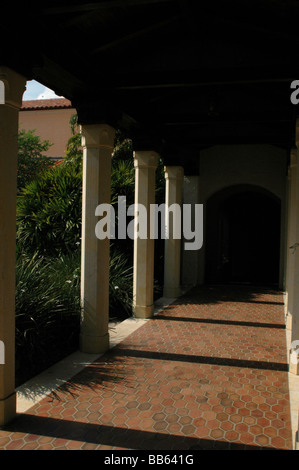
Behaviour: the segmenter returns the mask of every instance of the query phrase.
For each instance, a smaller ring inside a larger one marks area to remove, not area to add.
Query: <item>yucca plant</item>
[[[79,252],[73,255],[61,256],[56,259],[41,257],[38,253],[31,256],[18,252],[16,267],[16,374],[17,382],[20,383],[56,362],[67,354],[78,348],[78,341],[80,317],[80,275]]]
[[[31,256],[18,251],[16,269],[16,383],[19,385],[64,357],[79,347],[80,313],[80,250],[72,255],[62,255],[56,259],[41,256],[37,253]],[[111,321],[122,320],[132,315],[132,267],[129,259],[112,245],[110,263],[110,278],[109,293],[110,297],[109,316]]]
[[[81,210],[82,180],[81,165],[66,163],[51,169],[41,175],[39,179],[33,181],[23,189],[18,199],[17,208],[17,242],[22,245],[27,252],[33,253],[37,251],[41,254],[47,256],[51,255],[55,256],[75,251],[77,246],[80,242],[81,232]]]
[[[111,201],[112,205],[117,204],[118,196],[125,196],[127,200],[127,205],[134,204],[134,194],[135,176],[134,165],[133,160],[121,160],[113,162],[111,173]]]
[[[110,271],[109,294],[109,316],[111,320],[116,319],[123,319],[132,316],[132,299],[133,277],[132,259],[119,250],[116,246],[112,245],[111,247],[110,260]]]

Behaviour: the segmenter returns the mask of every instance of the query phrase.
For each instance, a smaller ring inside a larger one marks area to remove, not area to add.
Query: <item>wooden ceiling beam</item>
[[[279,70],[276,68],[274,72],[265,73],[261,72],[252,73],[252,69],[241,70],[237,72],[231,69],[226,72],[216,71],[210,72],[210,76],[202,71],[187,71],[184,73],[185,77],[178,77],[181,73],[176,71],[162,74],[156,74],[151,78],[147,73],[145,79],[138,82],[125,83],[126,80],[121,78],[115,80],[115,83],[108,87],[117,90],[133,90],[142,90],[170,88],[187,88],[223,86],[227,86],[259,84],[277,84],[290,83],[294,80],[299,78],[299,71],[293,70],[294,71]],[[202,75],[201,79],[196,77],[196,75]],[[106,88],[105,84],[102,84],[103,88]]]
[[[155,30],[168,26],[173,23],[180,20],[180,16],[174,16],[161,21],[150,25],[137,31],[131,33],[116,39],[116,40],[112,41],[94,49],[89,53],[89,56],[93,56],[101,53],[124,44],[129,41],[132,41],[141,37]]]

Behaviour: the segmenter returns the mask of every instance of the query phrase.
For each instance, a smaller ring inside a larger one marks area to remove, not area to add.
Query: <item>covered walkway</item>
[[[53,391],[0,431],[0,449],[123,449],[146,450],[255,449],[292,449],[292,438],[285,325],[282,293],[277,291],[228,286],[206,286],[193,289],[148,320],[139,320],[141,326],[111,349]]]

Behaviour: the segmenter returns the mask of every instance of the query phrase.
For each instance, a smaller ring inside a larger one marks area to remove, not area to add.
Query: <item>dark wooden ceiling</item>
[[[198,154],[202,148],[217,144],[248,144],[263,143],[277,145],[289,150],[294,143],[295,121],[299,108],[290,102],[291,81],[299,78],[299,30],[298,26],[299,2],[294,0],[211,0],[207,3],[196,0],[152,0],[52,1],[17,3],[4,0],[0,18],[0,64],[10,66],[30,79],[36,79],[72,101],[78,112],[81,123],[105,121],[124,129],[133,137],[136,146],[150,146],[160,148],[176,162],[181,163]]]

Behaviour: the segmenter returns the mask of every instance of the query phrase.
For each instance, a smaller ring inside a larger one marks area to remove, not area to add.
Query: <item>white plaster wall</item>
[[[227,145],[223,146],[216,146],[205,149],[201,152],[199,160],[199,176],[198,180],[199,186],[194,198],[198,198],[197,203],[204,203],[204,209],[209,198],[217,192],[229,187],[236,185],[252,185],[259,186],[269,191],[278,197],[281,201],[281,220],[282,224],[281,235],[281,259],[280,282],[282,287],[284,275],[286,224],[286,197],[287,154],[285,150],[269,145]],[[204,283],[205,259],[205,235],[202,249],[193,253],[197,259],[198,273],[194,278],[199,283]],[[190,279],[190,273],[186,279],[183,272],[182,283]],[[183,258],[183,265],[187,261]],[[190,193],[188,193],[188,198],[190,201]],[[183,256],[185,259],[185,252]]]
[[[276,147],[268,145],[254,145],[242,146],[237,145],[235,146],[217,146],[209,148],[201,152],[199,165],[200,169],[200,198],[203,203],[216,192],[233,185],[244,184],[250,184],[259,186],[270,191],[284,201],[286,188],[285,188],[287,169],[287,156],[285,151]]]

